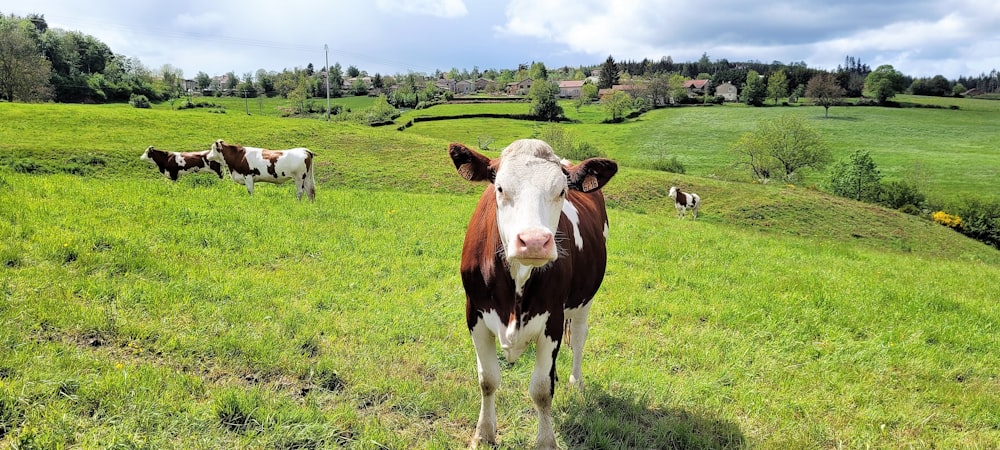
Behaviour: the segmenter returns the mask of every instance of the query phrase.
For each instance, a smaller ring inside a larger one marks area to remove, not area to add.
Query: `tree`
[[[809,168],[816,170],[821,170],[832,161],[831,152],[818,131],[810,126],[800,116],[784,115],[776,119],[764,122],[760,128],[770,140],[770,154],[779,162],[779,168],[783,170],[785,179],[789,181],[797,181],[802,169]]]
[[[664,105],[668,104],[670,99],[669,78],[668,76],[662,73],[655,73],[649,77],[646,87],[647,93],[652,101],[654,106]]]
[[[542,120],[551,121],[555,121],[563,117],[563,112],[562,108],[557,101],[559,90],[558,83],[541,80],[533,83],[529,91],[528,96],[531,101],[531,114]]]
[[[619,71],[614,59],[610,54],[601,67],[598,82],[598,88],[603,89],[607,89],[618,83],[619,79]]]
[[[838,84],[834,75],[829,73],[824,72],[816,75],[809,80],[805,92],[805,96],[813,99],[814,103],[825,108],[825,117],[828,117],[829,107],[838,104],[846,91]]]
[[[756,130],[743,135],[732,149],[743,155],[754,179],[762,183],[768,182],[772,177],[780,174],[787,181],[797,181],[802,170],[808,168],[821,171],[831,161],[830,150],[823,141],[818,132],[797,116],[784,115],[777,118],[758,122]]]
[[[534,81],[544,80],[548,80],[548,71],[544,63],[540,62],[535,62],[531,64],[529,71],[529,77]]]
[[[610,122],[617,122],[623,119],[626,111],[628,110],[632,103],[632,99],[630,95],[620,90],[613,90],[611,93],[604,95],[601,99],[604,111],[611,116]]]
[[[762,106],[767,94],[765,83],[757,71],[751,69],[747,74],[746,82],[741,93],[741,98],[742,102],[750,106]]]
[[[687,97],[687,89],[684,85],[687,80],[684,76],[678,73],[673,73],[668,80],[668,89],[670,101],[673,103],[679,103]]]
[[[585,82],[581,89],[581,98],[585,98],[589,101],[594,101],[598,99],[599,90],[597,86],[590,82]]]
[[[903,74],[895,70],[892,65],[881,65],[868,75],[865,80],[864,94],[874,98],[880,104],[884,104],[891,98],[905,89],[905,78]]]
[[[875,202],[879,200],[881,189],[881,173],[867,151],[857,150],[846,160],[840,161],[834,165],[827,185],[831,192],[836,195],[861,201]]]
[[[802,119],[797,116],[784,115],[777,118],[760,121],[755,131],[744,134],[733,147],[734,151],[742,155],[750,169],[753,177],[759,182],[766,183],[771,178],[779,175],[787,181],[792,182],[801,178],[801,173],[804,169],[821,170],[831,161],[831,152],[818,131],[811,127]]]
[[[212,79],[208,74],[200,70],[195,77],[196,86],[199,91],[208,88],[211,84]]]
[[[787,97],[788,93],[788,80],[784,70],[779,70],[768,77],[767,88],[767,96],[774,100],[774,104],[776,105],[779,99],[782,98]]]
[[[346,75],[351,78],[357,77],[360,76],[360,72],[358,68],[353,65],[349,65],[346,71]]]
[[[52,95],[52,88],[49,82],[49,76],[51,69],[51,64],[38,49],[38,46],[24,26],[34,26],[28,21],[23,27],[19,21],[6,20],[0,15],[0,98],[9,101],[40,101],[49,99]]]

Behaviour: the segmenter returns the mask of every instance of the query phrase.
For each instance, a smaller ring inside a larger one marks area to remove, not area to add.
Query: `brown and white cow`
[[[581,357],[588,330],[587,319],[593,298],[603,280],[606,264],[607,215],[601,187],[617,173],[617,163],[607,159],[588,159],[575,166],[563,165],[549,145],[539,139],[517,140],[503,150],[499,158],[491,159],[461,144],[452,143],[449,148],[450,156],[460,175],[469,181],[490,181],[472,215],[464,241],[460,271],[467,299],[466,320],[476,350],[482,402],[473,444],[485,443],[494,444],[496,440],[495,394],[500,382],[500,369],[495,344],[498,337],[506,359],[514,362],[532,342],[536,347],[535,367],[528,387],[539,418],[537,445],[541,448],[556,448],[551,416],[551,404],[556,379],[555,362],[564,331],[573,354],[573,367],[569,382],[582,388]]]
[[[300,202],[304,191],[308,194],[309,200],[315,200],[315,183],[313,167],[314,154],[306,148],[296,148],[284,150],[273,150],[229,144],[220,139],[212,144],[207,156],[212,161],[224,162],[228,167],[233,181],[245,185],[248,192],[253,195],[255,181],[279,184],[294,179],[297,189],[297,197]]]
[[[150,161],[155,164],[160,172],[165,176],[176,182],[180,175],[197,172],[207,169],[213,171],[222,179],[222,167],[220,163],[214,161],[210,161],[207,157],[208,151],[186,152],[174,152],[157,149],[150,145],[144,152],[140,158],[142,160]]]
[[[672,186],[669,191],[668,196],[674,200],[676,209],[678,214],[678,218],[683,219],[687,209],[691,209],[693,221],[697,219],[698,212],[701,203],[700,196],[694,193],[685,193],[675,186]]]

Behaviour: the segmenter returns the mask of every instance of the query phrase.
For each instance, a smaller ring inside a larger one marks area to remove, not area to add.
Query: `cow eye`
[[[564,189],[560,192],[559,196],[561,197],[565,197],[566,193],[566,189]]]
[[[503,189],[502,187],[498,185],[496,188],[498,193],[503,193]]]

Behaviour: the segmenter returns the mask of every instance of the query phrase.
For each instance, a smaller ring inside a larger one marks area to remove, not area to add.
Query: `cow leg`
[[[582,373],[582,361],[583,351],[588,333],[589,329],[587,321],[590,308],[592,303],[588,301],[585,305],[575,310],[569,310],[566,312],[569,326],[566,333],[573,339],[567,342],[572,351],[573,361],[572,372],[569,379],[570,384],[582,390],[584,387],[584,383]]]
[[[500,368],[496,350],[496,337],[481,319],[471,331],[473,342],[477,356],[478,379],[481,391],[481,407],[476,429],[471,446],[476,447],[481,441],[492,445],[496,444],[496,433],[497,427],[496,422],[495,395],[500,383]]]
[[[305,184],[304,178],[296,176],[295,178],[295,182],[297,190],[297,200],[301,202],[302,196],[304,192]]]
[[[247,190],[250,195],[253,195],[254,191],[254,181],[252,177],[248,176],[247,176],[244,181]]]
[[[539,427],[536,443],[538,449],[557,449],[552,421],[551,410],[555,381],[555,367],[556,359],[559,348],[559,341],[551,339],[548,334],[550,330],[546,330],[536,341],[536,360],[529,387],[529,392],[534,402],[538,416]],[[558,330],[557,336],[562,335],[562,330]],[[561,319],[558,323],[562,323]]]

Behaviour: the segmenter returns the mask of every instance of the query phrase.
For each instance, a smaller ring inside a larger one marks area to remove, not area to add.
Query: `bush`
[[[601,157],[605,157],[604,153],[596,147],[587,142],[581,142],[569,151],[562,155],[563,158],[580,161],[590,158]]]
[[[129,104],[135,108],[151,108],[150,102],[145,95],[137,94],[132,94],[129,100]]]
[[[951,228],[957,228],[961,226],[962,222],[961,218],[958,216],[949,214],[943,211],[938,211],[931,214],[932,221]]]
[[[653,167],[655,170],[680,174],[685,174],[686,170],[683,164],[678,159],[676,155],[673,155],[670,159],[660,158],[653,163]]]
[[[907,181],[890,181],[892,182],[882,184],[879,194],[879,202],[887,207],[895,209],[900,209],[905,206],[910,205],[919,208],[925,202],[925,198],[924,194],[920,192],[915,185]]]
[[[965,235],[1000,249],[1000,200],[965,199],[957,208],[956,212],[962,219],[958,229]]]
[[[41,174],[50,172],[47,168],[32,159],[17,159],[11,165],[13,171],[18,173],[33,174]]]

